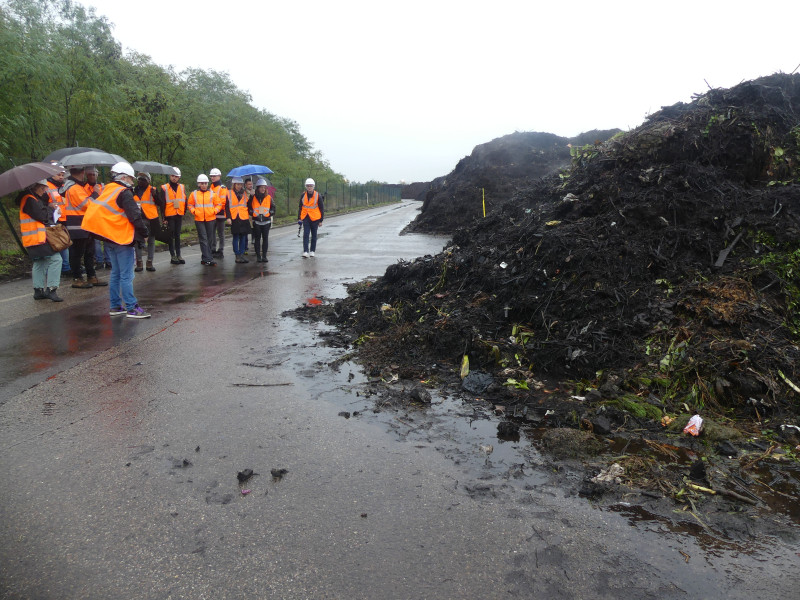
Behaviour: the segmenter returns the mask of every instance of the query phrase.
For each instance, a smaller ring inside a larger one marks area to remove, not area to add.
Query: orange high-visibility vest
[[[65,206],[64,211],[66,216],[75,216],[79,217],[84,215],[89,203],[89,197],[92,192],[88,192],[83,184],[75,183],[68,188],[64,195]]]
[[[66,221],[65,207],[65,203],[64,199],[59,192],[59,186],[57,186],[48,180],[47,183],[48,188],[47,192],[50,199],[50,203],[59,207],[61,213],[59,217],[60,222]]]
[[[249,220],[249,215],[247,205],[248,197],[243,191],[241,199],[237,196],[235,192],[231,191],[229,195],[230,202],[229,206],[231,214],[231,218],[234,219]]]
[[[88,194],[90,195],[95,192],[94,191],[94,185],[88,184],[90,183],[85,183],[84,186]],[[94,184],[100,186],[101,191],[100,194],[105,189],[104,184],[100,182],[96,182],[98,183]]]
[[[148,219],[158,219],[158,210],[154,200],[152,192],[155,190],[149,185],[145,190],[141,198],[134,193],[134,198],[142,211],[145,218]]]
[[[256,196],[253,196],[252,200],[253,206],[253,215],[256,217],[260,216],[269,217],[269,213],[271,208],[272,198],[268,193],[260,203]]]
[[[164,196],[166,203],[164,213],[165,217],[185,214],[186,200],[185,186],[182,184],[178,184],[177,192],[173,192],[172,188],[169,184],[165,184],[161,186],[164,192]]]
[[[20,226],[22,237],[23,246],[28,247],[42,244],[46,242],[45,225],[29,216],[25,211],[26,204],[29,200],[34,202],[39,201],[33,194],[27,194],[21,199],[20,208]]]
[[[135,230],[133,223],[129,220],[125,212],[119,207],[117,200],[120,194],[126,187],[116,183],[109,183],[105,188],[103,192],[97,199],[91,200],[83,220],[82,228],[87,231],[103,237],[119,245],[128,245],[133,242]]]
[[[220,183],[216,185],[210,185],[209,189],[218,197],[222,204],[222,208],[217,215],[217,218],[225,218],[225,207],[228,201],[230,196],[228,188]]]
[[[300,217],[302,221],[307,214],[313,222],[322,219],[321,212],[319,208],[319,193],[315,190],[311,199],[309,199],[307,191],[305,192],[302,201],[302,207]]]
[[[215,220],[218,212],[223,206],[218,197],[210,189],[203,192],[196,190],[189,196],[188,205],[190,211],[194,217],[195,221],[202,222]]]

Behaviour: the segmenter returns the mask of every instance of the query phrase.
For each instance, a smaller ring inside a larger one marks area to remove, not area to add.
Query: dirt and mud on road
[[[460,224],[445,252],[390,266],[381,278],[352,285],[347,300],[301,310],[299,316],[326,317],[341,328],[337,340],[365,365],[370,378],[365,394],[376,394],[376,410],[396,410],[403,420],[431,411],[431,398],[462,398],[477,418],[495,420],[498,440],[523,437],[545,454],[553,472],[563,472],[565,489],[606,507],[628,505],[631,517],[722,539],[746,540],[759,533],[798,539],[800,472],[800,183],[800,75],[779,74],[706,93],[653,114],[640,127],[605,141],[570,148],[571,166],[545,177],[492,181],[508,171],[494,163],[512,135],[487,144],[445,178],[454,193],[451,202],[426,202],[413,230],[442,231],[441,222]],[[481,186],[509,191],[504,201],[495,200],[485,219],[480,217]],[[704,418],[704,429],[697,438],[682,431],[695,413]]]

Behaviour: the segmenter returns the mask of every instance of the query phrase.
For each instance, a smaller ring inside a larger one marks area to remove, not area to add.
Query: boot
[[[152,272],[156,271],[156,269],[153,265],[153,261],[151,260],[147,260],[146,265],[146,269],[147,271]]]
[[[49,295],[45,292],[43,288],[34,288],[34,296],[33,296],[35,300],[48,299]]]
[[[95,276],[88,278],[88,281],[91,285],[96,286],[107,286],[109,285],[107,281],[102,281],[100,280]]]
[[[241,255],[240,254],[241,262],[244,263],[249,263],[249,260],[243,257],[245,256]]]
[[[173,265],[177,264],[181,264],[179,260],[176,256],[173,255],[170,260],[170,264],[174,264]]]
[[[48,288],[48,297],[54,302],[62,302],[63,298],[59,297],[57,294],[57,288],[55,287],[52,287]]]
[[[71,287],[75,288],[84,289],[92,288],[93,287],[92,283],[83,279],[83,277],[78,278],[73,278],[73,282]]]
[[[179,255],[177,256],[178,264],[185,264],[185,260]]]
[[[235,263],[244,263],[245,261],[241,255],[237,254],[235,259]]]
[[[136,272],[142,272],[143,270],[143,264],[142,260],[138,259],[136,261],[136,266],[134,270]]]

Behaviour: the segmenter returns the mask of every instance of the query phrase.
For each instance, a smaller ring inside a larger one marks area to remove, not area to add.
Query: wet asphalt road
[[[235,265],[228,255],[216,269],[201,267],[197,249],[186,251],[187,265],[172,268],[162,252],[156,256],[157,272],[137,274],[135,292],[154,317],[143,321],[107,316],[107,290],[64,290],[65,303],[33,302],[29,280],[0,286],[0,369],[0,598],[367,598],[703,598],[794,597],[800,579],[796,544],[721,545],[652,524],[636,528],[633,516],[599,510],[553,485],[531,448],[499,447],[490,462],[477,451],[480,436],[492,434],[458,419],[444,419],[413,435],[384,415],[345,419],[337,414],[369,406],[356,392],[364,376],[349,362],[337,372],[325,366],[338,352],[319,343],[326,326],[299,322],[280,314],[318,297],[343,297],[343,284],[378,274],[398,259],[439,252],[445,240],[397,234],[416,214],[415,202],[325,220],[316,259],[302,259],[295,227],[273,230],[269,264]],[[248,467],[257,473],[242,486],[235,475]],[[289,471],[279,480],[270,476],[271,468]]]

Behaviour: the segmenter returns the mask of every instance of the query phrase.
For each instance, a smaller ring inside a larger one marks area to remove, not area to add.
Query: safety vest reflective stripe
[[[318,192],[314,191],[312,198],[309,201],[308,192],[304,193],[300,218],[302,220],[308,215],[312,221],[320,220],[322,217],[318,202],[319,196]]]
[[[75,184],[71,186],[67,189],[64,197],[65,203],[64,215],[81,216],[85,213],[89,203],[89,195],[83,186]]]
[[[222,209],[217,214],[217,218],[225,218],[225,211],[224,209],[227,202],[231,195],[227,187],[221,184],[215,186],[211,185],[209,189],[216,195],[218,199],[222,204]]]
[[[143,194],[141,198],[134,193],[134,197],[141,209],[146,219],[154,219],[158,218],[158,210],[152,194],[152,187],[148,186]]]
[[[127,188],[116,183],[110,183],[97,199],[91,201],[83,220],[82,229],[94,233],[121,245],[127,245],[134,241],[134,227],[124,211],[119,206],[117,202],[118,196]]]
[[[268,217],[270,212],[271,204],[271,200],[272,200],[270,195],[266,195],[261,203],[257,198],[253,196],[253,214],[256,216],[263,216]]]
[[[164,215],[167,216],[183,215],[185,211],[186,197],[184,184],[178,184],[177,192],[174,192],[170,184],[165,184],[161,186],[164,193],[165,203]]]
[[[48,188],[47,192],[49,196],[50,202],[52,204],[59,207],[61,213],[59,217],[59,221],[62,222],[66,220],[65,207],[65,203],[64,199],[59,192],[59,187],[52,183],[53,182],[47,181]]]
[[[247,195],[243,192],[241,198],[238,197],[235,192],[229,193],[231,217],[243,220],[247,220],[249,217],[247,206]]]
[[[190,195],[188,203],[194,217],[196,221],[208,221],[216,219],[217,209],[220,204],[219,200],[215,194],[210,190],[203,192],[196,190]]]
[[[23,246],[28,247],[46,243],[45,225],[29,216],[25,211],[25,207],[28,200],[38,201],[33,195],[28,194],[23,197],[20,204],[20,228],[22,236],[22,240]]]

